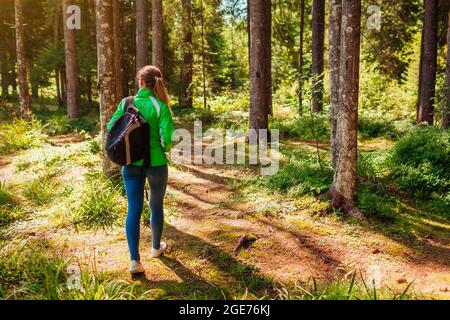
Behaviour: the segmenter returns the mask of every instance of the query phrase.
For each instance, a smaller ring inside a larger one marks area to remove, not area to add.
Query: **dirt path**
[[[379,270],[384,285],[400,290],[413,280],[415,291],[450,299],[450,238],[437,239],[430,237],[419,244],[419,249],[392,239],[380,232],[327,217],[314,217],[294,208],[289,214],[273,216],[260,214],[262,202],[254,201],[243,202],[239,194],[228,187],[227,181],[241,174],[237,169],[223,167],[185,166],[170,169],[165,232],[163,236],[169,243],[170,251],[161,259],[150,259],[150,230],[146,227],[142,229],[141,254],[146,270],[145,276],[136,279],[155,291],[155,298],[160,290],[179,291],[184,296],[201,292],[213,292],[219,296],[227,288],[248,288],[249,294],[274,296],[271,287],[281,283],[288,286],[299,280],[306,281],[311,275],[324,282],[330,281],[348,271],[355,268],[365,273],[369,270]],[[36,212],[30,219],[16,223],[1,237],[8,239],[45,239],[58,248],[64,247],[66,255],[73,255],[93,269],[113,271],[119,278],[130,279],[128,272],[128,254],[125,235],[123,228],[115,228],[110,231],[76,231],[71,228],[55,228],[49,218],[50,212]],[[254,236],[254,242],[234,255],[233,250],[239,238],[244,234]],[[2,159],[0,170],[0,180],[11,179],[10,159]],[[291,206],[291,201],[281,202],[274,197],[266,202],[276,202],[283,207]]]

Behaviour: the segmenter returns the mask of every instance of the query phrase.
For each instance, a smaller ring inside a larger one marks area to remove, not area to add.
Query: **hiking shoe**
[[[140,261],[134,260],[132,260],[130,264],[130,273],[135,274],[143,273],[144,272],[144,268]]]
[[[156,249],[152,248],[152,255],[151,253],[152,258],[155,258],[161,256],[167,248],[167,244],[165,242],[161,242],[160,244],[160,248],[158,249]]]

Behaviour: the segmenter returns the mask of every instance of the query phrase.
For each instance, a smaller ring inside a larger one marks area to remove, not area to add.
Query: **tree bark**
[[[305,15],[305,0],[300,0],[300,32],[299,55],[298,73],[299,89],[298,95],[299,107],[299,112],[301,115],[303,108],[303,89],[304,81],[303,77],[304,59],[304,37]]]
[[[148,64],[148,22],[148,0],[136,0],[136,69],[138,70]]]
[[[193,38],[192,9],[192,5],[191,0],[182,0],[183,15],[182,16],[183,49],[183,62],[181,68],[180,91],[180,108],[192,108],[193,104],[193,92],[192,88],[193,72],[193,44],[192,42]]]
[[[361,16],[361,0],[353,0],[351,1],[343,1],[342,6],[341,44],[340,63],[340,88],[339,92],[340,106],[337,115],[337,138],[340,150],[338,154],[333,182],[329,193],[333,207],[341,208],[348,215],[362,219],[366,219],[356,206],[355,203],[357,192],[357,133],[358,111],[359,79]]]
[[[7,53],[4,51],[0,51],[1,74],[1,79],[2,97],[5,98],[9,95],[8,88],[9,90],[9,81],[8,68],[8,64]]]
[[[66,69],[67,101],[67,111],[68,117],[72,119],[76,119],[80,117],[80,113],[79,98],[78,99],[79,91],[77,66],[76,55],[76,49],[75,30],[67,28],[67,20],[71,15],[67,13],[67,9],[72,3],[68,0],[63,0],[63,16],[64,36],[65,58]]]
[[[100,111],[100,119],[103,148],[103,170],[105,174],[110,175],[116,173],[116,166],[108,159],[104,146],[105,146],[107,131],[107,124],[114,113],[117,106],[116,103],[114,73],[114,56],[113,23],[113,7],[112,0],[96,0],[96,18],[97,40],[97,61],[98,83]]]
[[[339,86],[340,77],[339,73],[340,69],[340,56],[342,12],[342,0],[330,0],[329,34],[329,58],[330,80],[330,116],[331,120],[330,131],[330,148],[333,167],[335,168],[336,164],[336,154],[338,149],[336,145],[336,133],[337,113],[339,109],[339,92],[340,84]]]
[[[24,46],[23,11],[22,0],[15,0],[15,17],[16,39],[16,51],[18,67],[19,82],[20,92],[19,98],[20,102],[20,110],[21,116],[25,119],[30,119],[31,115],[31,104],[28,81],[28,73],[26,64],[26,60]]]
[[[419,111],[417,119],[417,123],[426,122],[431,125],[433,124],[434,116],[434,110],[435,88],[436,82],[437,60],[438,25],[438,1],[434,0],[424,0],[425,9],[424,16],[423,39],[423,62],[422,69],[420,99]]]
[[[271,0],[250,0],[250,34],[251,38],[250,57],[250,128],[255,130],[268,128],[268,116],[271,112],[272,104],[272,86],[271,63]]]
[[[204,109],[208,108],[207,107],[207,102],[206,81],[206,65],[205,52],[205,36],[204,19],[204,15],[203,0],[200,0],[201,6],[201,30],[202,50],[202,74],[203,94],[203,99]]]
[[[449,128],[450,124],[450,10],[448,13],[448,18],[447,39],[447,46],[446,67],[446,103],[445,103],[443,112],[442,117],[441,128],[445,129]]]
[[[55,7],[53,15],[53,43],[55,51],[58,47],[58,45],[60,34],[60,22],[61,24],[60,17],[61,14],[60,9],[60,2],[61,1],[57,0],[55,2]],[[63,102],[62,98],[60,80],[60,72],[59,68],[55,68],[54,73],[55,71],[55,85],[57,96],[57,101],[58,107],[62,107],[63,106]]]
[[[60,76],[61,82],[60,80],[61,88],[61,97],[63,101],[66,101],[67,99],[67,93],[66,86],[67,88],[66,73],[65,68],[61,70],[60,71]]]
[[[162,0],[152,0],[152,64],[160,69],[164,73],[164,32],[163,11],[163,5]]]
[[[312,112],[319,112],[323,110],[323,83],[324,61],[324,45],[325,23],[325,0],[313,0],[312,25],[312,83]]]
[[[121,26],[122,14],[120,0],[113,0],[113,15],[114,53],[114,72],[115,84],[116,98],[120,101],[123,97],[124,99],[123,86],[122,58],[122,37]]]

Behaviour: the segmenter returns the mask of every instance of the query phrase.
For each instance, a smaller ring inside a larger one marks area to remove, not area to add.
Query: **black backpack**
[[[129,165],[139,160],[144,159],[144,166],[147,167],[151,165],[150,150],[150,125],[142,116],[139,111],[134,105],[134,96],[126,98],[124,109],[124,115],[117,120],[112,127],[107,136],[105,149],[110,160],[115,163],[122,166]]]

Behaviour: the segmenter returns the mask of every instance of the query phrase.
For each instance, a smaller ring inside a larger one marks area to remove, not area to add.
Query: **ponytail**
[[[163,101],[167,106],[170,106],[169,96],[167,90],[161,77],[156,77],[155,82],[155,84],[153,90],[159,100]]]

